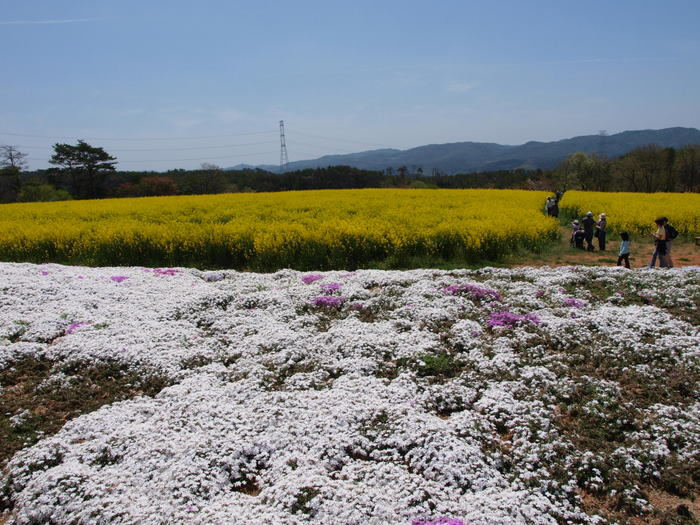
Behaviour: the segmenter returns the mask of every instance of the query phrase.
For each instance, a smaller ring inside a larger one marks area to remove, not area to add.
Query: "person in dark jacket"
[[[584,248],[584,244],[585,234],[583,230],[579,228],[579,229],[574,232],[573,235],[573,247],[583,250]]]
[[[550,215],[553,217],[558,218],[559,214],[559,209],[558,200],[554,198],[553,202],[553,206],[552,204],[550,212],[551,211]]]
[[[581,222],[583,226],[585,236],[586,244],[587,244],[586,249],[589,251],[594,251],[593,241],[594,229],[596,222],[593,218],[593,215],[591,211],[589,211]]]

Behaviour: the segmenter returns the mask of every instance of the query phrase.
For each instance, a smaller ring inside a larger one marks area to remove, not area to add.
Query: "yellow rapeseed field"
[[[565,193],[560,206],[562,214],[571,217],[581,217],[588,211],[592,211],[596,217],[602,212],[606,213],[609,228],[616,232],[626,231],[632,234],[647,235],[656,228],[653,220],[664,215],[678,231],[680,236],[688,238],[700,234],[700,193],[624,193],[570,191]]]
[[[558,234],[556,221],[544,216],[542,209],[547,193],[512,190],[428,190],[364,189],[119,199],[46,203],[10,204],[0,206],[0,259],[6,261],[54,262],[90,265],[186,266],[270,270],[285,267],[304,269],[355,268],[383,261],[402,267],[412,258],[455,260],[469,262],[487,259],[495,260],[521,247],[535,251]]]

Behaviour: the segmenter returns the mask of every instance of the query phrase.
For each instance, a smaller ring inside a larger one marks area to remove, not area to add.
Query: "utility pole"
[[[288,162],[288,156],[287,151],[285,134],[284,125],[284,121],[280,119],[280,144],[281,148],[280,153],[280,173],[284,172],[287,168]]]

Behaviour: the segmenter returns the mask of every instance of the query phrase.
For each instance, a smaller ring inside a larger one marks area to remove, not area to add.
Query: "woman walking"
[[[652,257],[652,262],[650,265],[652,268],[658,256],[660,267],[673,267],[672,262],[668,256],[667,245],[668,236],[665,226],[666,220],[664,216],[655,220],[655,223],[657,227],[657,231],[651,234],[655,239],[655,248]]]

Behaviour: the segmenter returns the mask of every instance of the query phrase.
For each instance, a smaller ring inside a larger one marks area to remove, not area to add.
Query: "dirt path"
[[[561,227],[562,239],[560,243],[543,253],[516,257],[507,265],[512,267],[531,266],[553,266],[584,265],[591,266],[600,265],[607,266],[616,265],[620,241],[615,238],[606,243],[606,251],[601,252],[597,248],[597,239],[593,239],[597,251],[589,252],[569,247],[570,228],[566,227]],[[681,241],[677,240],[673,242],[672,255],[674,266],[700,266],[700,247],[691,241]],[[631,240],[631,250],[630,263],[632,268],[640,268],[649,264],[653,250],[653,242],[651,238],[645,239],[636,237]]]

